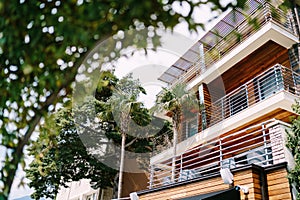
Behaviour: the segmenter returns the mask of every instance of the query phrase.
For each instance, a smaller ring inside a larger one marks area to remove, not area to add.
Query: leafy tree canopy
[[[119,80],[109,72],[103,72],[94,97],[87,98],[86,101],[79,106],[71,109],[70,105],[63,108],[58,111],[45,120],[45,124],[41,127],[40,134],[37,141],[33,142],[29,150],[34,159],[29,168],[26,172],[27,176],[31,181],[30,186],[36,190],[31,197],[38,199],[44,197],[54,198],[57,193],[60,186],[64,186],[71,181],[77,181],[83,178],[91,179],[92,188],[100,188],[113,187],[114,181],[117,171],[106,165],[108,163],[117,165],[119,160],[116,156],[119,152],[121,137],[120,128],[114,118],[109,100],[112,95],[115,88],[117,87],[134,91],[134,95],[138,96],[137,91],[144,91],[137,80],[133,80],[131,75]],[[165,131],[169,130],[168,126],[164,126],[161,130],[155,130],[158,132],[151,137],[139,138],[128,134],[126,137],[126,150],[132,152],[136,152],[140,153],[152,151],[154,147],[153,143],[156,136],[162,135]],[[150,122],[151,118],[147,109],[141,104],[132,104],[131,119],[140,126],[145,126]],[[98,152],[101,148],[103,152],[103,147],[106,147],[103,154]],[[90,123],[95,117],[98,119],[95,123]],[[80,114],[80,120],[75,118]],[[91,114],[94,110],[95,115]],[[131,132],[136,130],[130,130]]]
[[[197,25],[191,18],[191,14],[187,17],[175,12],[171,6],[174,1],[133,1],[129,0],[121,1],[110,0],[102,1],[28,1],[24,0],[16,1],[8,1],[2,0],[0,4],[0,12],[1,16],[0,23],[0,62],[1,68],[0,91],[3,98],[0,98],[1,147],[7,149],[3,152],[5,158],[1,159],[3,163],[0,170],[0,194],[4,199],[8,196],[18,165],[22,160],[24,147],[30,140],[32,133],[36,128],[42,117],[53,111],[57,102],[61,101],[62,97],[70,93],[72,83],[82,60],[89,50],[94,46],[97,41],[102,40],[122,30],[134,29],[138,27],[174,27],[180,20],[186,20],[193,29]],[[132,45],[127,42],[122,44],[122,48]],[[188,2],[193,9],[196,4],[192,2]],[[134,36],[126,41],[134,42]],[[139,43],[141,47],[145,43]]]

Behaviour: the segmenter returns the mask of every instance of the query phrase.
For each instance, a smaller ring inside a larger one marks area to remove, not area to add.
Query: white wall
[[[76,182],[72,182],[68,184],[69,188],[66,188],[62,187],[57,195],[57,200],[86,200],[88,195],[90,195],[96,193],[97,198],[98,200],[98,197],[100,189],[96,190],[92,189],[90,185],[90,180],[86,179],[82,179],[82,180]]]

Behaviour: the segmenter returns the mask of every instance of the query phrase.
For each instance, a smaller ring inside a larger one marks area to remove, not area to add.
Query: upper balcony
[[[192,88],[197,86],[202,82],[208,83],[216,78],[217,75],[221,74],[246,57],[263,45],[269,41],[273,41],[279,45],[287,49],[297,42],[298,40],[293,20],[290,14],[283,11],[269,3],[263,0],[248,0],[245,10],[235,9],[231,11],[210,30],[176,62],[166,71],[161,76],[159,80],[166,82],[171,86],[179,82],[185,82]]]
[[[223,91],[218,87],[214,87],[218,82],[211,85],[207,85],[203,92],[203,108],[197,117],[195,114],[192,118],[183,119],[179,141],[185,141],[201,132],[201,137],[214,137],[216,133],[223,133],[250,123],[260,120],[269,116],[285,121],[289,120],[287,116],[291,115],[293,112],[291,106],[294,102],[294,99],[300,95],[300,75],[289,68],[285,67],[280,64],[276,64],[263,71],[261,69],[259,74],[250,76],[249,74],[244,76],[240,73],[239,75],[242,79],[247,78],[243,84],[238,80],[231,80],[231,85],[227,87],[238,85],[229,91]],[[224,87],[228,86],[226,83]]]
[[[279,64],[277,64],[272,67],[264,71],[233,90],[220,98],[215,97],[211,94],[209,105],[203,110],[205,118],[206,119],[202,119],[202,127],[204,128],[211,127],[225,120],[230,118],[244,110],[247,109],[249,115],[256,115],[247,108],[251,108],[255,107],[255,112],[258,112],[266,114],[263,110],[269,112],[268,107],[275,103],[277,108],[278,107],[290,110],[290,104],[287,108],[279,103],[280,99],[278,95],[282,91],[299,96],[300,92],[299,88],[300,82],[300,75],[290,69],[283,66]],[[276,102],[273,101],[274,96],[276,96]],[[293,100],[297,96],[291,96]],[[265,105],[266,102],[269,105]],[[239,118],[243,118],[240,115]]]

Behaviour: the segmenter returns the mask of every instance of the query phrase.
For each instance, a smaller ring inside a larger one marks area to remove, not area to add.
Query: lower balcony
[[[209,176],[196,178],[188,181],[183,181],[179,183],[137,192],[138,196],[140,200],[201,200],[251,200],[274,199],[278,199],[290,200],[294,199],[290,189],[290,185],[287,178],[287,163],[282,163],[264,167],[253,164],[237,168],[231,170],[234,181],[234,186],[229,186],[223,183],[222,178],[217,174],[213,174]]]
[[[171,177],[172,165],[172,158],[151,163],[151,171],[149,184],[149,188],[155,188],[190,180],[201,177],[210,176],[211,174],[220,173],[220,169],[225,168],[232,169],[251,164],[262,166],[268,166],[288,161],[290,161],[290,157],[285,147],[285,130],[289,127],[286,123],[276,120],[271,120],[264,122],[234,133],[207,141],[191,149],[185,151],[176,156],[176,160],[175,177]]]

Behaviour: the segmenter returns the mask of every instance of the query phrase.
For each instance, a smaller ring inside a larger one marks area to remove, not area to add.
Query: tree
[[[26,176],[31,181],[29,186],[35,190],[31,197],[35,199],[47,198],[54,199],[58,191],[61,186],[67,187],[66,183],[73,181],[78,181],[84,178],[90,179],[93,188],[103,188],[112,187],[114,178],[117,172],[117,171],[109,167],[102,163],[89,152],[78,133],[74,118],[74,113],[70,107],[67,107],[62,109],[58,112],[52,115],[47,119],[47,123],[42,126],[41,129],[38,140],[31,145],[29,151],[32,156],[34,156],[34,160],[30,163],[29,168],[26,172]],[[97,138],[99,139],[104,137],[101,132],[97,134]],[[91,132],[85,131],[87,135],[92,136]],[[89,104],[92,102],[86,102]]]
[[[41,127],[38,139],[31,144],[29,150],[29,154],[33,156],[34,160],[30,163],[29,167],[26,171],[26,176],[32,182],[28,185],[36,190],[31,196],[36,199],[45,198],[54,199],[58,191],[60,186],[67,187],[66,183],[73,181],[77,181],[84,178],[90,179],[93,188],[100,188],[112,187],[114,179],[117,171],[101,162],[89,152],[88,147],[95,148],[99,145],[105,145],[104,139],[109,135],[114,134],[113,124],[108,125],[113,122],[108,121],[106,127],[102,124],[95,126],[85,127],[84,124],[77,124],[74,116],[78,115],[86,119],[91,118],[88,114],[94,111],[103,112],[106,108],[105,101],[112,95],[112,91],[118,80],[114,75],[107,71],[100,73],[99,81],[94,97],[87,98],[84,103],[76,107],[72,107],[70,100],[66,102],[63,108],[46,118],[44,123]],[[90,138],[88,146],[84,144],[84,138]],[[78,132],[78,125],[84,128],[84,132]],[[95,140],[95,144],[90,142]]]
[[[113,187],[115,177],[118,171],[108,164],[112,162],[117,165],[117,159],[119,153],[121,141],[126,142],[123,148],[123,156],[125,147],[127,151],[134,152],[151,152],[153,149],[153,141],[155,137],[160,135],[165,131],[170,130],[164,125],[161,132],[155,130],[157,134],[150,137],[136,137],[136,134],[130,135],[126,132],[126,137],[124,138],[120,128],[121,118],[117,111],[124,107],[129,106],[130,109],[128,117],[132,120],[124,119],[128,121],[128,132],[133,133],[139,129],[131,123],[137,124],[139,126],[147,125],[151,119],[148,110],[144,108],[142,104],[135,101],[140,91],[144,91],[137,80],[133,80],[130,75],[119,81],[114,75],[109,72],[103,72],[100,76],[100,80],[94,97],[89,97],[83,102],[77,106],[70,107],[70,102],[59,111],[50,116],[42,127],[38,140],[34,142],[30,147],[30,152],[35,158],[26,172],[27,176],[31,181],[30,186],[34,188],[35,192],[33,198],[38,199],[42,197],[54,198],[57,193],[60,186],[66,186],[66,183],[79,180],[83,178],[91,179],[92,187],[95,189],[100,188]],[[103,152],[104,146],[108,147]],[[120,174],[124,170],[120,169]],[[119,91],[123,91],[121,95]]]
[[[186,20],[192,30],[198,24],[191,20],[191,15],[184,17],[179,13],[173,11],[172,5],[173,1],[159,1],[155,0],[140,2],[126,0],[118,2],[113,0],[101,1],[20,1],[12,2],[2,0],[0,4],[0,12],[1,16],[0,23],[0,61],[1,69],[0,90],[2,97],[0,101],[1,146],[6,148],[0,171],[1,185],[0,192],[1,198],[7,198],[19,163],[23,160],[23,149],[30,141],[32,133],[37,129],[41,119],[54,110],[56,103],[60,101],[71,92],[71,86],[81,62],[96,42],[121,31],[132,29],[137,25],[142,24],[146,27],[174,27],[180,20]],[[195,7],[196,3],[188,2],[192,9]],[[126,48],[129,44],[124,42],[121,48]]]
[[[151,120],[148,112],[146,108],[144,108],[142,103],[137,101],[140,93],[144,93],[145,95],[145,90],[141,86],[138,81],[132,80],[132,76],[127,76],[121,80],[117,86],[115,91],[107,102],[111,107],[114,118],[117,122],[122,139],[121,146],[120,166],[119,171],[118,195],[117,198],[120,199],[121,197],[124,166],[125,149],[126,137],[130,130],[131,120],[135,120],[136,125],[147,125]]]
[[[294,169],[289,170],[289,173],[288,177],[289,179],[291,184],[294,184],[298,194],[297,196],[297,200],[300,200],[300,118],[299,116],[296,118],[292,119],[292,125],[290,131],[288,131],[287,143],[286,145],[290,150],[292,154],[294,157],[295,165]],[[300,115],[300,106],[299,101],[295,101],[297,102],[292,107],[294,112],[295,112]]]
[[[190,112],[190,110],[196,109],[196,112],[199,112],[199,103],[195,95],[192,91],[188,91],[185,84],[180,83],[169,89],[164,88],[162,92],[158,96],[156,103],[157,103],[156,108],[157,112],[162,112],[166,111],[168,116],[170,116],[172,120],[173,132],[173,147],[172,170],[171,179],[173,183],[175,180],[176,156],[176,152],[178,140],[178,134],[183,117],[189,117],[187,116]]]

